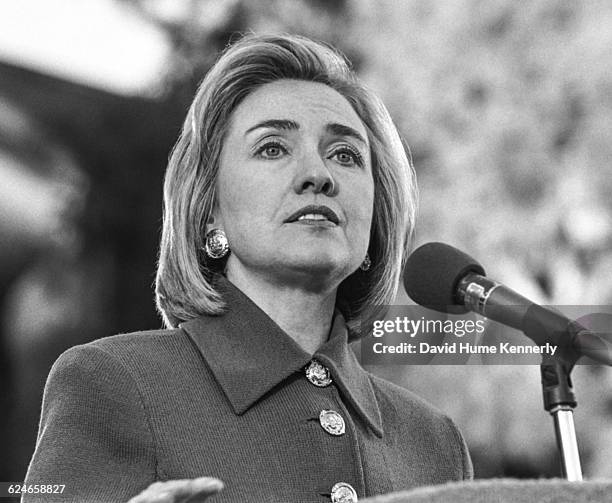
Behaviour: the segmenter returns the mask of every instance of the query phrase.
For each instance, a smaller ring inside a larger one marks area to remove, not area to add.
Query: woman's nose
[[[303,159],[303,162],[299,163],[294,183],[294,190],[299,194],[309,191],[316,193],[322,193],[328,196],[333,196],[336,192],[336,184],[325,162],[319,155],[311,156],[307,159]]]

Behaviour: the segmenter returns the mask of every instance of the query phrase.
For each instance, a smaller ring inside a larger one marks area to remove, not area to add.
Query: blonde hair
[[[369,137],[375,190],[373,217],[368,253],[373,264],[368,272],[358,270],[343,281],[338,288],[337,305],[351,327],[369,306],[390,304],[396,295],[414,224],[417,198],[415,177],[408,150],[404,146],[387,110],[380,100],[357,80],[346,59],[333,48],[300,36],[290,35],[248,35],[226,49],[200,85],[186,117],[181,134],[172,152],[165,176],[163,225],[156,281],[156,303],[167,327],[176,327],[178,323],[206,314],[220,314],[225,308],[224,301],[211,282],[214,266],[208,262],[202,251],[205,240],[206,224],[213,209],[220,154],[233,111],[245,97],[262,85],[283,79],[298,79],[326,84],[345,97],[365,125]]]

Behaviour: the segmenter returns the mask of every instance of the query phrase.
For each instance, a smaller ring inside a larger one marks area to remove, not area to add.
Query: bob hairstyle
[[[156,280],[156,303],[167,327],[175,327],[181,322],[206,314],[213,315],[223,313],[225,306],[221,295],[215,288],[212,278],[219,265],[210,263],[202,250],[205,242],[206,226],[213,208],[222,147],[234,111],[244,98],[261,86],[282,79],[294,79],[326,84],[345,97],[365,126],[370,144],[374,187],[374,205],[368,252],[373,264],[367,272],[356,270],[339,285],[337,296],[337,306],[354,332],[368,307],[391,304],[396,294],[414,225],[417,196],[416,182],[408,150],[404,146],[387,110],[379,99],[359,82],[345,57],[329,46],[296,35],[247,35],[226,49],[201,83],[189,110],[180,136],[171,154],[165,177],[163,226]]]

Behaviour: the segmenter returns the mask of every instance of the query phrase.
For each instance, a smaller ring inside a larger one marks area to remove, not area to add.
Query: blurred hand
[[[215,494],[223,489],[223,483],[218,479],[210,477],[201,477],[194,479],[174,480],[163,482],[155,482],[142,492],[127,502],[130,503],[197,503],[204,502],[209,497]]]

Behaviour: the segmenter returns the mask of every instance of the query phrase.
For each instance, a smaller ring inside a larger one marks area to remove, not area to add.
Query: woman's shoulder
[[[186,334],[180,329],[158,329],[119,334],[102,338],[82,344],[73,346],[60,355],[54,364],[51,374],[62,369],[77,368],[91,372],[100,371],[126,372],[133,375],[132,370],[143,367],[159,366],[170,360],[174,360],[173,355],[179,358],[186,352],[193,352],[193,347],[189,342]]]
[[[174,343],[185,338],[185,332],[179,328],[173,328],[169,329],[159,329],[145,330],[118,334],[101,338],[82,345],[80,347],[90,347],[109,352],[119,352],[132,350],[136,347],[141,351],[154,349]]]

